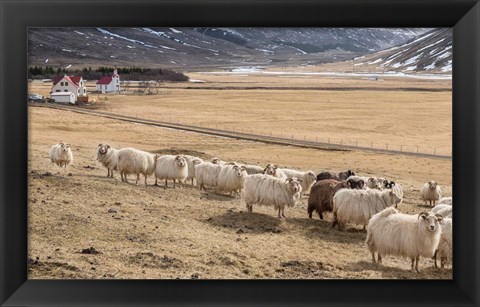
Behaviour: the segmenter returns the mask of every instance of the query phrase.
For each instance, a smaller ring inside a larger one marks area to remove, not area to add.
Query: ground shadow
[[[239,212],[227,211],[226,213],[208,218],[205,222],[211,225],[219,227],[229,228],[239,233],[248,233],[283,232],[280,226],[281,220],[273,216],[260,213]]]
[[[442,279],[446,279],[451,278],[451,273],[452,273],[450,269],[441,269],[433,267],[433,262],[428,264],[419,265],[420,272],[415,272],[411,271],[410,266],[410,261],[405,261],[405,269],[391,266],[388,262],[388,258],[384,258],[383,263],[374,263],[371,261],[364,261],[364,260],[353,263],[345,264],[345,269],[353,272],[374,271],[380,272],[383,278],[394,279],[430,279],[432,275]]]
[[[344,231],[340,230],[337,228],[332,228],[332,219],[325,219],[321,220],[317,218],[310,218],[306,217],[304,218],[287,218],[287,223],[294,224],[300,228],[305,236],[311,239],[321,239],[327,241],[345,243],[358,243],[364,241],[366,238],[366,232],[360,227],[355,227],[350,225],[346,226]]]

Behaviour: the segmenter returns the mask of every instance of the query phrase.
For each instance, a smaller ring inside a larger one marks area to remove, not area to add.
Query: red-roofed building
[[[86,86],[84,81],[81,76],[69,76],[65,75],[63,76],[58,76],[53,78],[53,85],[51,93],[68,92],[72,92],[75,96],[75,101],[77,101],[79,97],[86,97],[87,95]]]
[[[112,75],[107,76],[103,76],[102,78],[97,81],[96,86],[97,92],[105,93],[112,92],[120,92],[120,79],[117,70],[115,69]]]

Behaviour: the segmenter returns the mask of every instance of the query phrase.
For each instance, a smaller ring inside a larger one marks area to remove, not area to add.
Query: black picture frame
[[[167,305],[236,305],[261,306],[274,305],[293,306],[310,305],[333,306],[479,306],[479,220],[479,152],[480,24],[480,3],[472,0],[340,0],[310,1],[278,0],[216,1],[212,0],[186,1],[119,0],[115,1],[59,1],[55,0],[25,1],[0,0],[1,43],[0,110],[0,147],[1,151],[0,168],[0,240],[0,303],[4,306],[37,306],[130,305],[134,306]],[[27,280],[27,156],[28,152],[27,105],[27,27],[59,27],[63,26],[135,26],[164,26],[187,27],[197,26],[320,27],[453,27],[453,194],[455,199],[454,248],[453,281],[348,280],[309,281],[303,280],[145,280]]]

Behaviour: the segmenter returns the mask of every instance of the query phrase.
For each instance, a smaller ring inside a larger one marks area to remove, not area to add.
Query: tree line
[[[71,70],[63,68],[56,68],[46,65],[48,66],[33,66],[29,67],[28,74],[28,79],[53,79],[55,76],[70,75],[82,76],[86,80],[97,80],[107,75],[111,75],[116,67],[100,67],[93,69],[91,67],[80,69]],[[117,67],[118,74],[119,74],[122,81],[144,81],[148,80],[165,81],[175,81],[179,82],[184,81],[188,81],[189,77],[181,73],[168,69],[158,68],[160,69],[151,68],[129,67]]]

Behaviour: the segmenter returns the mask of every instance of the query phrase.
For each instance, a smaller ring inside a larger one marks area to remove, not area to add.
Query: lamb
[[[442,204],[446,204],[452,206],[453,200],[452,202],[452,197],[441,197],[439,201],[438,200],[438,205]]]
[[[273,164],[268,164],[265,168],[263,172],[263,174],[271,175],[272,176],[278,178],[287,178],[287,177],[283,170],[279,168],[278,167],[277,165]]]
[[[364,229],[371,217],[375,214],[390,206],[397,206],[401,199],[393,190],[388,189],[380,191],[375,189],[360,190],[358,189],[343,189],[336,193],[333,199],[333,217],[332,229],[337,223],[341,230],[346,222],[350,222],[356,224],[364,225]]]
[[[363,189],[363,185],[359,184],[355,181],[350,181],[344,180],[340,182],[333,179],[325,179],[316,182],[312,187],[310,193],[308,200],[308,204],[307,211],[311,219],[313,211],[317,211],[321,220],[323,218],[323,212],[332,212],[333,208],[333,198],[335,194],[341,189],[349,188],[352,189]]]
[[[293,207],[300,198],[300,194],[302,190],[301,183],[301,179],[294,178],[278,178],[263,174],[256,174],[254,175],[249,175],[245,180],[245,195],[244,197],[247,208],[249,212],[253,212],[252,208],[254,203],[255,204],[266,206],[273,206],[278,212],[278,218],[286,217],[284,213],[285,206]]]
[[[107,177],[113,178],[113,171],[118,169],[117,168],[117,156],[118,150],[109,146],[109,145],[100,144],[98,145],[97,154],[97,161],[99,161],[103,166],[107,168],[108,174],[107,172]]]
[[[295,177],[303,180],[302,181],[301,186],[302,184],[302,193],[309,193],[312,186],[316,181],[316,176],[314,172],[310,171],[304,172],[291,169],[287,169],[283,168],[282,170],[288,178],[289,177]]]
[[[232,165],[224,165],[220,171],[218,176],[218,180],[217,191],[220,192],[229,192],[231,196],[235,191],[241,199],[241,192],[244,187],[244,183],[245,179],[248,175],[244,166]]]
[[[189,155],[184,155],[185,159],[186,157],[188,168],[188,175],[186,179],[187,181],[190,180],[191,180],[191,184],[193,187],[193,184],[195,176],[195,166],[203,162],[203,161],[201,158]]]
[[[127,174],[134,174],[138,177],[136,179],[136,183],[138,186],[139,176],[141,174],[143,174],[145,178],[145,185],[147,185],[147,177],[153,174],[155,170],[156,163],[156,159],[159,155],[154,155],[150,153],[133,148],[129,147],[118,150],[117,155],[117,168],[120,173],[122,182],[128,183]]]
[[[202,162],[194,167],[195,171],[195,177],[197,182],[197,186],[198,186],[200,190],[206,190],[205,186],[214,187],[218,186],[218,176],[223,166],[209,162]]]
[[[72,153],[70,144],[59,143],[52,146],[50,150],[49,155],[51,162],[56,164],[56,165],[60,167],[64,167],[64,171],[66,172],[67,166],[71,164],[73,161],[73,153]]]
[[[421,195],[422,199],[425,203],[425,205],[427,205],[427,201],[429,201],[431,206],[435,206],[435,201],[437,201],[441,198],[441,194],[442,194],[440,186],[438,185],[436,181],[430,181],[424,185],[421,190]],[[433,205],[432,204],[433,201]]]
[[[329,171],[322,172],[317,175],[317,181],[319,181],[325,179],[334,179],[338,181],[345,180],[349,177],[352,176],[356,175],[355,174],[353,171],[349,170],[348,170],[344,172],[339,172],[338,174],[331,172],[327,172]]]
[[[447,264],[452,264],[452,218],[444,218],[441,224],[441,234],[440,241],[438,245],[438,249],[436,251],[434,255],[434,262],[436,268],[437,266],[437,258],[440,258],[441,268],[443,268]]]
[[[155,170],[155,185],[159,185],[157,183],[158,178],[159,180],[165,179],[165,188],[169,187],[168,186],[168,180],[173,180],[173,187],[176,188],[176,179],[180,182],[184,182],[188,175],[188,169],[187,160],[184,156],[180,155],[164,155],[157,158]]]
[[[370,220],[368,224],[366,244],[372,255],[372,260],[375,264],[375,253],[378,253],[378,262],[382,263],[382,256],[391,255],[411,258],[411,269],[418,271],[418,263],[420,256],[430,258],[432,258],[439,244],[441,236],[441,228],[442,216],[429,212],[422,212],[417,215],[410,215],[399,213],[399,211],[393,208],[388,208],[376,214]]]

